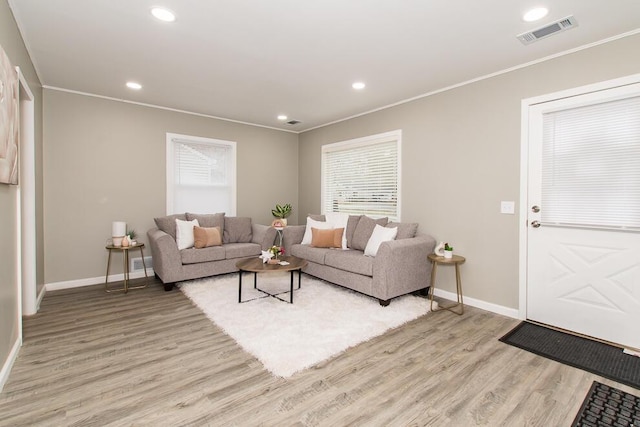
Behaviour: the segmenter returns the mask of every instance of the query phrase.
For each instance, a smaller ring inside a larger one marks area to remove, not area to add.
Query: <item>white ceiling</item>
[[[291,131],[302,131],[376,109],[569,50],[640,29],[640,0],[224,0],[9,0],[41,80],[45,86],[156,105]],[[576,17],[578,27],[525,46],[515,36],[569,15]],[[526,9],[543,4],[551,10],[548,16],[537,23],[526,23],[521,18]],[[178,19],[172,23],[158,22],[149,13],[151,6],[162,5],[174,11]],[[276,120],[279,113],[303,122],[293,127]],[[131,79],[143,84],[143,89],[134,93],[124,85]],[[350,85],[358,79],[368,84],[364,91],[354,91]]]

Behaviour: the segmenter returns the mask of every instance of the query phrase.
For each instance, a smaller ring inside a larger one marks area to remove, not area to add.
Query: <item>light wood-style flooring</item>
[[[123,294],[106,294],[100,285],[47,293],[38,314],[24,320],[24,344],[0,398],[0,426],[11,426],[377,426],[570,426],[593,379],[638,395],[637,390],[501,343],[497,339],[514,327],[519,321],[467,306],[463,317],[449,312],[431,313],[287,379],[275,378],[198,310],[179,290],[165,293],[158,281],[148,288]]]

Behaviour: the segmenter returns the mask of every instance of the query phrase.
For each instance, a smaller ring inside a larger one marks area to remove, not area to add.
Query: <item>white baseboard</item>
[[[88,278],[68,281],[55,282],[46,284],[38,299],[38,306],[45,292],[94,285],[104,285],[104,276]],[[464,304],[509,317],[519,319],[519,310],[476,299],[469,297],[464,297]],[[457,295],[451,292],[439,289],[435,289],[435,295],[448,300],[456,301]],[[124,274],[109,275],[109,283],[124,280]],[[144,272],[140,271],[130,273],[130,278],[135,279],[144,277]],[[153,276],[154,272],[150,267],[147,271],[148,276]]]
[[[46,286],[43,286],[39,294],[38,295],[36,303],[36,313],[39,311],[40,305],[46,293]]]
[[[463,300],[464,304],[509,317],[519,319],[519,310],[472,298],[463,296]],[[434,295],[452,301],[457,301],[457,294],[452,292],[436,289]]]
[[[11,351],[8,356],[0,372],[0,393],[3,388],[9,377],[12,368],[14,363],[17,358],[20,348],[22,344],[22,341],[20,337],[18,337],[13,346]]]
[[[98,277],[80,279],[68,281],[55,282],[46,284],[45,287],[46,291],[52,291],[94,285],[104,285],[105,278],[103,275]],[[113,282],[122,281],[124,280],[124,273],[119,274],[110,275],[108,279],[109,283]],[[131,272],[129,277],[132,279],[142,278],[146,276],[142,270],[138,272]],[[146,273],[151,278],[154,274],[152,269],[148,268]]]

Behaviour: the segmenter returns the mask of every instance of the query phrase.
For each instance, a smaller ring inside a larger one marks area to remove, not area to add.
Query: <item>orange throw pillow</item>
[[[318,229],[311,227],[312,235],[312,239],[311,246],[321,248],[342,248],[342,236],[345,228],[329,229]]]
[[[222,240],[220,231],[220,227],[213,227],[209,228],[196,226],[194,229],[194,247],[199,249],[202,248],[214,246],[222,246]]]

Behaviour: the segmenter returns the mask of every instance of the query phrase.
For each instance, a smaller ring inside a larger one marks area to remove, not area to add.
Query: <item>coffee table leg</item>
[[[243,301],[241,301],[242,283],[242,270],[239,270],[239,295],[238,302],[240,303]]]
[[[290,274],[290,303],[293,304],[293,297],[294,279],[294,271],[292,270]]]
[[[257,289],[257,274],[258,273],[254,272],[254,289]]]
[[[302,288],[301,287],[301,269],[298,269],[298,289]]]

